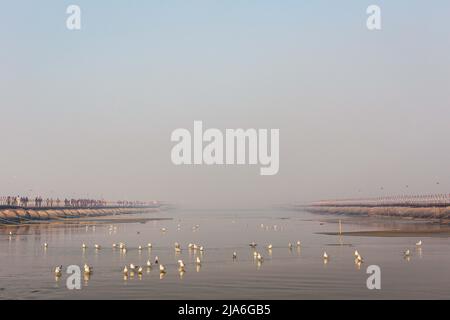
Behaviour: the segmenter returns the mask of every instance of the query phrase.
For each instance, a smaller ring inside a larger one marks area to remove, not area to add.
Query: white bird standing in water
[[[410,250],[408,249],[404,252],[404,256],[407,257],[411,256],[410,255]]]
[[[329,257],[326,251],[323,253],[323,258],[324,260],[328,260],[329,258]]]
[[[355,250],[354,253],[355,258],[356,258],[360,255],[359,254],[358,250]]]
[[[257,257],[258,262],[262,262],[263,260],[263,258],[261,254],[259,253],[258,252]]]
[[[147,266],[148,267],[150,267],[148,268],[152,267],[152,264],[150,260],[147,260],[147,264],[146,262]]]
[[[292,249],[293,245],[292,247],[292,243],[289,243],[288,246],[289,249]]]
[[[271,245],[270,243],[267,247],[268,250],[271,250],[273,247],[272,243]]]
[[[124,275],[128,275],[128,268],[126,265],[123,269],[123,273]]]
[[[137,270],[137,273],[140,275],[142,275],[143,271],[143,269],[140,265]]]
[[[142,251],[142,246],[140,244],[138,247],[139,252],[140,251]]]
[[[86,264],[84,266],[84,274],[87,275],[88,275],[92,274],[93,270],[94,269]]]
[[[182,272],[186,271],[185,270],[185,266],[183,261],[182,260],[178,260],[179,267],[179,271]]]
[[[164,265],[160,264],[159,267],[160,273],[164,274],[165,272],[166,274],[166,269]]]
[[[237,259],[237,253],[235,252],[233,252],[233,260]]]
[[[152,248],[152,244],[150,243],[148,243],[147,246],[150,250]]]
[[[44,245],[44,248],[48,248],[48,243],[44,243],[43,247]]]
[[[117,246],[116,242],[115,244],[114,242],[112,245],[113,248],[116,248]]]
[[[420,239],[420,241],[416,243],[416,246],[422,246],[422,242]]]
[[[82,245],[82,249],[86,249],[87,247],[87,246],[84,242]]]
[[[296,244],[298,248],[299,247],[301,246],[301,242],[299,241],[298,240]]]
[[[56,267],[54,272],[56,277],[60,277],[62,274],[62,265]]]
[[[159,259],[157,255],[155,258],[155,264],[158,264],[159,263]]]
[[[133,263],[130,263],[129,267],[130,271],[135,271],[136,267]]]
[[[196,259],[196,263],[197,265],[201,265],[201,261],[199,257],[197,255]]]
[[[358,254],[355,260],[356,263],[363,263],[364,261],[362,257],[360,257],[362,256]]]
[[[95,249],[100,250],[101,248],[101,246],[97,244],[95,244]]]

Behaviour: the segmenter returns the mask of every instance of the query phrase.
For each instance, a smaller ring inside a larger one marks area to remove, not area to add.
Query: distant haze
[[[244,208],[331,198],[423,193],[450,193],[450,1],[227,1],[171,1],[29,1],[18,0],[3,3],[0,12],[0,112],[1,120],[0,195],[18,194],[140,200],[160,199],[195,208]],[[192,130],[194,120],[201,120],[206,128],[247,128],[280,129],[280,170],[276,176],[260,176],[258,166],[174,166],[171,161],[171,132],[177,128]],[[73,32],[66,29],[66,6],[77,3],[82,9],[82,30]],[[375,2],[382,8],[382,31],[366,30],[366,7]]]

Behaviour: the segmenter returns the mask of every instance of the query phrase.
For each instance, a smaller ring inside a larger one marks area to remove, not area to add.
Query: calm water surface
[[[415,247],[417,237],[343,237],[317,234],[321,232],[338,232],[336,217],[312,215],[306,212],[275,210],[255,211],[172,211],[136,216],[145,217],[174,218],[170,220],[125,223],[55,224],[24,226],[17,228],[0,228],[0,298],[5,299],[249,299],[378,299],[450,298],[450,240],[446,237],[422,237],[424,244],[421,250]],[[82,279],[82,290],[67,290],[65,274],[57,280],[52,272],[56,265],[83,265],[85,262],[94,267],[94,274],[88,279]],[[417,227],[416,223],[341,218],[344,231],[378,230]],[[161,278],[158,269],[145,270],[143,275],[125,278],[121,272],[125,264],[144,265],[149,258],[153,261],[156,255],[166,267],[168,273]],[[380,266],[382,290],[368,290],[366,286],[366,268],[372,264]],[[187,249],[187,243],[197,243],[205,246],[200,269],[195,266],[196,253]],[[257,249],[265,258],[260,265],[253,259],[253,251],[248,245],[252,240],[259,244]],[[112,243],[126,242],[129,249],[125,255],[112,247]],[[366,260],[360,267],[355,265],[353,253],[356,248]],[[178,259],[184,259],[187,271],[181,276],[177,269]],[[180,254],[175,254],[173,243],[178,241],[184,249]],[[138,245],[146,246],[151,241],[154,249],[138,251]],[[405,259],[402,254],[407,248],[411,249],[411,259]],[[325,249],[331,258],[326,265],[322,258]],[[274,246],[271,252],[264,247],[270,243]],[[300,249],[295,246],[297,239],[303,243]],[[101,250],[93,249],[96,242],[102,246]],[[89,246],[87,250],[80,249],[83,242]],[[238,256],[235,262],[231,257],[235,250]],[[46,241],[49,245],[48,250],[42,247]],[[287,247],[290,241],[294,246],[292,250]],[[8,231],[13,231],[11,238]]]

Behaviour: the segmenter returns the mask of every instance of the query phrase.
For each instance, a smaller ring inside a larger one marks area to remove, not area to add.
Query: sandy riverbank
[[[135,207],[129,207],[125,208],[121,207],[110,207],[106,208],[76,208],[34,209],[26,209],[22,208],[12,209],[0,209],[0,224],[10,224],[33,223],[48,221],[53,221],[75,219],[95,217],[119,215],[144,213],[149,212],[155,212],[159,210],[155,208]]]
[[[427,237],[435,237],[446,238],[450,237],[450,228],[446,228],[438,230],[434,229],[426,229],[410,230],[379,230],[363,231],[343,232],[340,234],[337,232],[320,232],[316,234],[319,234],[337,236],[346,236],[369,237],[412,237],[416,238]]]
[[[362,207],[354,206],[350,207],[338,206],[311,206],[303,208],[308,212],[322,214],[350,215],[351,216],[379,216],[401,218],[439,220],[450,220],[450,207]]]

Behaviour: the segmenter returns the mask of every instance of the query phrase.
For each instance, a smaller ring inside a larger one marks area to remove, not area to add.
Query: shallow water
[[[124,223],[69,224],[53,224],[0,228],[0,298],[15,299],[264,299],[414,299],[450,299],[450,240],[446,237],[425,237],[421,250],[415,247],[417,237],[343,237],[319,234],[323,232],[336,232],[338,228],[336,217],[273,209],[260,211],[171,211],[135,216],[142,217],[174,218],[170,220]],[[412,228],[424,226],[413,222],[399,222],[345,217],[342,221],[343,231],[358,231]],[[82,280],[82,290],[67,290],[65,274],[57,280],[52,272],[57,264],[83,266],[84,262],[94,267],[94,274]],[[122,271],[125,264],[144,265],[149,257],[152,261],[156,255],[167,268],[167,274],[161,278],[157,266],[150,270],[145,269],[142,276],[124,278]],[[366,267],[374,264],[381,267],[381,290],[368,290],[366,284]],[[260,245],[256,248],[265,258],[260,265],[253,259],[253,250],[247,245],[254,240]],[[187,243],[197,243],[206,247],[202,255],[187,249]],[[357,248],[366,261],[359,267],[354,263],[353,252]],[[129,249],[126,254],[112,247],[112,243],[126,242]],[[184,259],[187,271],[181,276],[177,269],[178,259]],[[175,254],[173,243],[178,241],[183,247],[181,254]],[[402,252],[408,248],[412,250],[410,259],[404,259]],[[322,258],[324,249],[330,255],[329,261],[325,264]],[[199,254],[202,260],[201,268],[196,267],[195,258]],[[274,245],[271,252],[264,247],[270,243]],[[93,249],[96,242],[102,246],[101,250]],[[233,250],[237,252],[237,261],[232,260]],[[83,242],[89,246],[87,250],[80,249]],[[151,241],[153,247],[150,251],[145,246]],[[301,248],[296,248],[297,239],[302,242]],[[47,249],[42,248],[45,241],[50,245]],[[293,245],[292,251],[287,247],[290,241]],[[141,252],[137,248],[140,244],[145,248]]]

